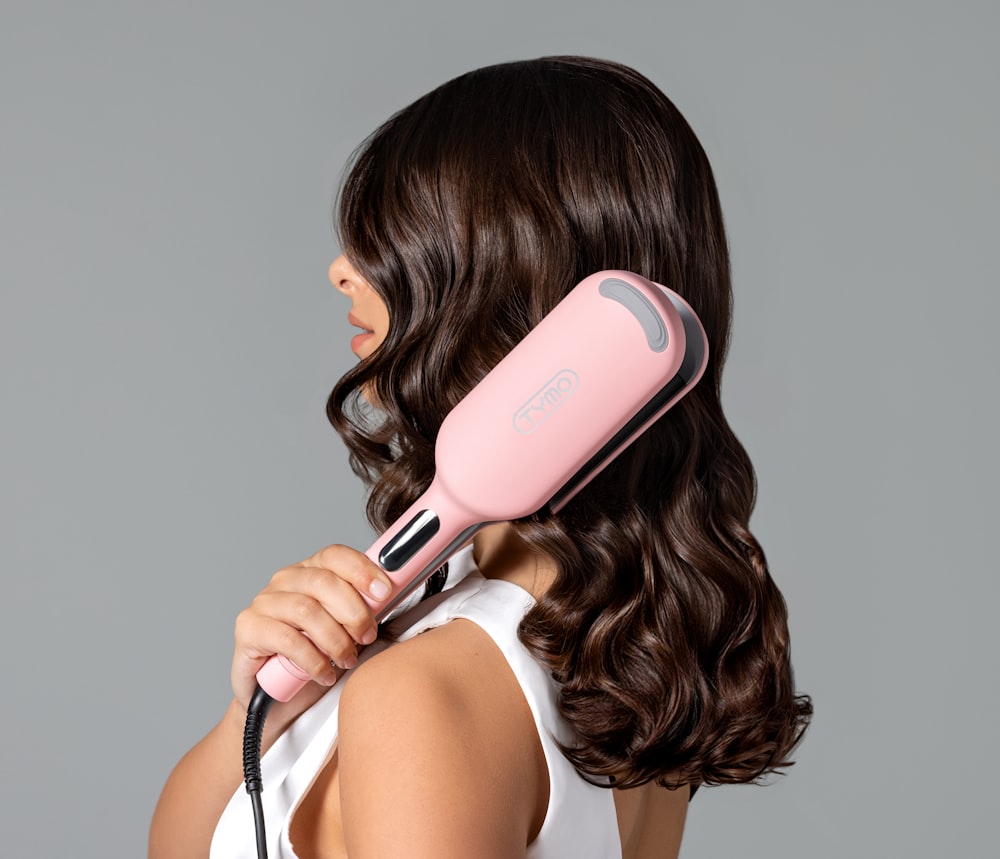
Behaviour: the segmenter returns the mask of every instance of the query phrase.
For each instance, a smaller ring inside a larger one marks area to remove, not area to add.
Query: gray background
[[[998,658],[993,622],[1000,591],[990,544],[997,513],[997,271],[993,249],[998,226],[997,7],[995,3],[579,3],[279,4],[230,0],[216,3],[4,3],[0,31],[0,243],[2,271],[0,442],[3,710],[0,816],[4,856],[141,856],[152,807],[170,767],[226,706],[233,617],[275,570],[335,541],[368,546],[361,490],[322,411],[331,384],[351,363],[345,302],[324,279],[334,254],[329,211],[342,166],[353,147],[387,115],[451,76],[491,62],[557,53],[592,54],[629,62],[672,96],[700,136],[716,170],[732,246],[736,294],[735,331],[724,387],[728,416],[757,466],[761,493],[752,524],[790,605],[797,683],[814,696],[817,717],[790,775],[771,786],[706,790],[691,807],[684,857],[996,856]]]

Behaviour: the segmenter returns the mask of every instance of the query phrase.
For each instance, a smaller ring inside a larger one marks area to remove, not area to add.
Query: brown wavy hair
[[[794,694],[786,606],[748,523],[757,495],[752,461],[723,417],[719,383],[729,341],[732,300],[727,243],[714,178],[703,148],[677,109],[647,78],[620,64],[577,57],[552,57],[482,68],[446,83],[391,117],[358,149],[340,195],[338,225],[344,252],[389,307],[390,327],[383,345],[339,380],[328,400],[328,417],[349,448],[352,467],[371,487],[366,511],[373,526],[384,530],[427,488],[434,473],[434,439],[447,412],[580,280],[599,269],[626,269],[675,289],[691,304],[707,331],[711,356],[701,383],[555,515],[548,509],[513,523],[522,539],[557,562],[557,581],[520,623],[519,638],[561,685],[559,706],[579,741],[563,751],[586,778],[627,788],[654,780],[666,786],[751,782],[784,768],[812,713],[810,698]],[[359,395],[363,386],[379,408],[371,409]]]

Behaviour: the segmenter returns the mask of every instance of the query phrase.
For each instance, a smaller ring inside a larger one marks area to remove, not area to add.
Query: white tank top
[[[535,602],[528,592],[510,582],[483,578],[473,562],[471,544],[451,558],[446,589],[416,605],[392,621],[390,630],[402,642],[426,630],[462,617],[478,625],[490,636],[505,657],[522,690],[534,718],[548,769],[550,789],[546,816],[536,839],[526,849],[526,859],[622,859],[612,790],[587,783],[561,753],[556,743],[571,744],[573,733],[556,709],[557,684],[517,638],[517,625]],[[337,739],[338,708],[343,679],[284,731],[262,758],[263,802],[270,859],[298,859],[289,840],[289,827],[297,807],[327,759]],[[219,821],[212,840],[209,859],[256,859],[254,822],[249,798],[242,785],[230,800]],[[362,651],[358,665],[393,643],[380,640]]]

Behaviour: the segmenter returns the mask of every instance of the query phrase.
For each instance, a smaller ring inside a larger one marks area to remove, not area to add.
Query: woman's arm
[[[243,782],[242,757],[243,732],[246,714],[244,706],[234,698],[221,721],[178,762],[168,778],[154,812],[149,835],[149,859],[195,859],[208,856],[212,837],[219,819],[233,794]],[[266,721],[261,753],[265,752],[291,721],[274,708]],[[326,691],[326,687],[311,683],[294,699],[302,711]],[[248,826],[251,820],[248,801]]]
[[[480,627],[459,619],[378,654],[358,669],[348,680],[341,698],[339,717],[340,810],[347,852],[351,859],[402,855],[413,859],[507,859],[525,855],[526,845],[536,836],[545,815],[548,799],[548,774],[535,723],[518,684],[502,654]]]
[[[372,592],[374,582],[389,584],[384,572],[361,553],[342,545],[327,546],[309,559],[278,571],[254,600],[237,618],[231,680],[235,696],[222,720],[176,765],[163,790],[152,819],[149,841],[149,859],[195,859],[208,856],[212,835],[225,806],[242,781],[242,744],[246,707],[256,686],[255,674],[270,656],[279,652],[310,673],[314,681],[286,704],[274,704],[266,722],[261,752],[265,751],[289,724],[324,694],[340,675],[331,665],[331,657],[343,668],[353,666],[359,646],[373,642],[376,633],[373,613],[358,591]]]
[[[223,718],[212,731],[185,755],[173,770],[160,796],[150,828],[149,859],[171,859],[207,857],[212,835],[224,808],[242,780],[242,724],[246,714],[234,699]]]

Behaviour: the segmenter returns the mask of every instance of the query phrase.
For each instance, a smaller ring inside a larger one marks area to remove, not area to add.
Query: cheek
[[[377,298],[377,303],[372,323],[376,341],[379,345],[384,341],[388,334],[390,323],[388,310],[382,300]]]

